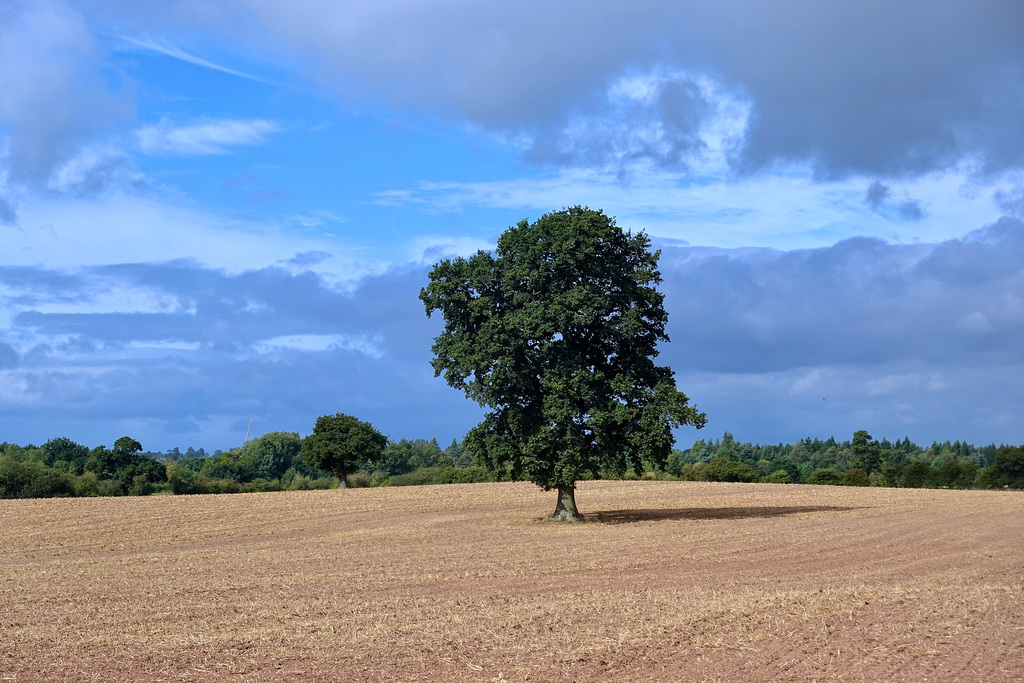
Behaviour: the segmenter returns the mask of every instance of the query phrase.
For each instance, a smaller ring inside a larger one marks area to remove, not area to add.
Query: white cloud
[[[368,337],[364,335],[329,334],[297,334],[278,336],[258,342],[253,346],[258,353],[265,354],[286,351],[317,352],[336,350],[354,351],[373,358],[379,358],[383,356],[382,340],[379,336],[375,337]]]
[[[133,108],[122,87],[116,94],[100,72],[104,65],[104,57],[79,10],[59,1],[6,3],[0,9],[0,127],[10,134],[8,162],[13,181],[38,187],[45,185],[53,169],[75,155],[79,147],[109,132],[117,122],[130,117]]]
[[[422,182],[414,188],[398,188],[379,193],[376,198],[383,205],[423,206],[451,212],[474,208],[496,208],[521,212],[520,217],[538,218],[540,213],[577,203],[602,208],[627,229],[641,229],[655,237],[684,240],[691,244],[726,247],[759,246],[786,249],[828,246],[850,235],[870,236],[894,242],[938,242],[963,235],[965,227],[995,221],[1002,213],[992,198],[994,189],[1015,184],[1014,176],[993,180],[987,191],[980,191],[971,166],[891,184],[897,191],[919,197],[929,212],[911,224],[897,217],[881,215],[864,204],[864,193],[871,181],[862,177],[825,182],[815,181],[810,167],[794,165],[771,174],[734,177],[720,173],[697,175],[636,165],[624,178],[618,172],[571,169],[534,177],[482,182]]]
[[[529,156],[540,161],[552,161],[562,164],[602,169],[629,175],[635,163],[648,164],[656,168],[685,169],[692,174],[726,173],[743,144],[751,112],[751,102],[704,74],[657,67],[643,73],[626,76],[613,81],[592,108],[574,112],[560,131],[553,131],[535,140]]]
[[[255,145],[265,142],[265,137],[282,129],[277,122],[261,119],[226,119],[203,121],[186,125],[176,126],[168,119],[164,118],[158,124],[147,126],[136,131],[139,148],[146,154],[183,156],[221,154],[227,153],[230,147],[242,145]]]
[[[112,145],[93,144],[84,146],[62,164],[54,168],[47,184],[48,189],[56,192],[84,196],[95,194],[103,190],[120,189],[141,189],[149,184],[148,178],[134,167],[131,161],[123,151]]]
[[[289,229],[290,221],[247,222],[219,214],[152,198],[113,192],[97,198],[24,198],[19,207],[21,230],[7,231],[4,247],[4,265],[45,265],[51,268],[75,269],[86,266],[122,263],[162,262],[178,259],[186,259],[233,272],[279,263],[283,254],[320,251],[331,253],[335,256],[311,269],[323,273],[337,283],[353,282],[370,273],[380,272],[387,264],[369,257],[362,251],[345,248],[329,236],[313,231],[295,232]]]

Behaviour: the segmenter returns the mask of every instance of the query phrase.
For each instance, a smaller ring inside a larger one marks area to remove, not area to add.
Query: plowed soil
[[[667,482],[583,482],[576,498],[589,523],[572,525],[539,521],[554,506],[554,495],[529,484],[493,484],[208,496],[0,501],[0,679],[21,681],[204,680],[733,681],[1020,681],[1024,679],[1024,501],[1022,493]]]

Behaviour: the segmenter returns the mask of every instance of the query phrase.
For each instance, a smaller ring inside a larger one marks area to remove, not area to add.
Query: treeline
[[[65,438],[54,438],[39,447],[0,443],[0,498],[217,493],[230,493],[331,488],[338,486],[338,477],[307,464],[301,456],[302,439],[293,432],[270,432],[228,452],[172,449],[163,453],[144,452],[139,442],[127,436],[117,440],[110,449],[103,445],[90,449]],[[849,442],[806,438],[792,444],[764,445],[738,442],[727,432],[719,439],[698,440],[687,450],[674,450],[663,468],[648,467],[642,472],[592,472],[588,478],[634,478],[703,481],[786,483],[926,488],[1024,488],[1024,446],[978,446],[958,441],[922,447],[905,438],[896,442],[876,441],[865,431],[857,431]],[[455,441],[443,450],[433,438],[389,442],[381,458],[347,477],[347,484],[354,487],[486,482],[504,479],[476,463],[471,453]]]
[[[793,444],[759,445],[737,442],[727,431],[721,439],[697,441],[686,451],[674,450],[666,464],[665,473],[681,480],[788,483],[919,488],[1024,488],[1024,447],[990,445],[979,447],[961,441],[936,443],[924,448],[905,438],[894,443],[887,440],[875,441],[867,431],[856,431],[851,441],[837,442],[833,437],[826,440],[806,438]]]
[[[0,498],[23,498],[168,494],[233,493],[335,488],[340,483],[336,476],[306,463],[301,456],[302,439],[293,432],[271,432],[229,451],[216,451],[210,456],[202,449],[189,448],[183,453],[177,447],[163,453],[143,451],[140,443],[129,437],[119,438],[111,449],[101,445],[91,449],[64,437],[52,439],[41,446],[0,443]],[[494,480],[485,469],[474,464],[472,459],[455,441],[448,449],[441,449],[436,440],[402,440],[388,443],[383,457],[347,477],[348,485],[357,487],[438,483],[468,483]]]

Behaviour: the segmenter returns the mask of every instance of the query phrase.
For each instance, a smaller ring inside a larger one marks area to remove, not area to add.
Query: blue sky
[[[0,4],[0,440],[26,444],[64,435],[91,446],[131,434],[150,450],[189,446],[226,449],[240,444],[251,419],[254,435],[278,429],[308,434],[317,416],[342,411],[370,421],[393,438],[460,438],[483,412],[432,375],[429,348],[441,321],[427,319],[416,295],[437,259],[491,248],[506,227],[573,204],[602,208],[627,229],[647,232],[661,249],[670,337],[660,356],[709,421],[705,431],[680,430],[679,445],[728,430],[741,440],[774,442],[868,431],[877,437],[1021,443],[1024,405],[1024,62],[1024,10],[1016,2],[810,2],[522,2],[496,8],[489,3],[224,0],[122,3],[9,0]]]

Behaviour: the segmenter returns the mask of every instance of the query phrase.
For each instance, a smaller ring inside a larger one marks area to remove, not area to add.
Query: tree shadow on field
[[[602,511],[583,514],[585,521],[607,524],[623,524],[646,521],[769,518],[797,514],[819,512],[843,512],[859,509],[855,507],[829,506],[789,506],[787,507],[739,507],[664,509],[637,509]]]

